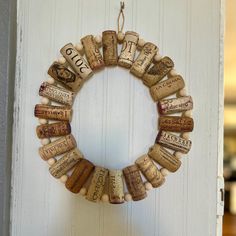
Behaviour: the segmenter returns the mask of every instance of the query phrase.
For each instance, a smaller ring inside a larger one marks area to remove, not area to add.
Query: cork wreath
[[[165,179],[169,172],[176,172],[180,167],[182,154],[188,153],[191,147],[191,142],[188,135],[193,129],[193,121],[191,111],[193,107],[192,97],[186,94],[184,79],[174,70],[174,64],[170,57],[161,57],[157,45],[139,38],[139,34],[129,30],[125,34],[120,31],[106,30],[99,36],[87,35],[81,39],[81,43],[74,45],[70,42],[60,49],[62,56],[50,66],[48,72],[50,78],[40,86],[39,93],[41,97],[41,104],[37,104],[34,111],[35,117],[39,118],[39,124],[36,129],[37,135],[43,145],[39,149],[39,153],[42,159],[50,165],[49,171],[52,176],[60,180],[68,190],[75,194],[79,193],[84,196],[90,201],[95,202],[101,201],[116,204],[124,203],[126,201],[137,201],[146,198],[148,190],[159,187],[165,183]],[[120,170],[110,170],[94,164],[87,160],[77,146],[76,141],[71,132],[70,122],[72,117],[72,107],[75,96],[82,86],[96,71],[108,66],[118,66],[126,68],[144,84],[150,91],[151,97],[157,105],[159,116],[159,131],[154,144],[147,153],[136,159],[135,163]],[[118,52],[118,43],[122,44],[121,52]]]

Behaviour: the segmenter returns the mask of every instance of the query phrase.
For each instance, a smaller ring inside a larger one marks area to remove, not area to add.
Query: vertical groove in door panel
[[[191,5],[192,1],[186,0],[186,7],[187,11],[186,20],[186,33],[187,31],[186,38],[186,46],[185,65],[185,79],[187,83],[187,88],[189,88],[190,88],[191,75],[190,70],[191,50],[191,12],[192,10]],[[192,156],[188,154],[184,163],[183,178],[184,185],[183,186],[183,192],[184,200],[183,211],[185,216],[182,223],[183,231],[183,235],[187,236],[188,216],[188,183],[189,159]],[[190,95],[191,93],[192,92],[188,89]]]
[[[182,4],[168,0],[163,2],[162,12],[163,16],[162,39],[162,49],[163,55],[169,56],[174,60],[175,66],[176,71],[183,76],[188,88],[188,79],[185,72],[188,62],[186,59],[187,48],[186,45],[188,32],[186,28],[188,11],[186,1],[182,1]],[[184,174],[186,167],[186,162],[187,158],[187,155],[182,158],[182,164],[177,173],[171,174],[167,177],[166,184],[161,190],[161,203],[165,198],[165,204],[161,204],[160,209],[160,216],[163,222],[160,226],[160,235],[170,234],[172,232],[177,232],[176,235],[180,236],[184,235],[183,220],[182,216],[184,212],[185,201],[184,188],[186,179]],[[168,207],[173,210],[171,216],[168,211],[166,211],[167,206]],[[168,222],[172,222],[170,228]]]

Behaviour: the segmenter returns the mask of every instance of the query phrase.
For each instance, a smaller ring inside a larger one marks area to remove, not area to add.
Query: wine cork
[[[46,82],[43,82],[40,87],[39,91],[39,95],[45,97],[46,97],[51,100],[59,103],[71,106],[73,104],[74,94],[74,93],[70,91],[63,88],[60,88],[54,85],[52,85]]]
[[[102,36],[103,54],[104,62],[106,66],[113,65],[117,65],[118,58],[117,41],[117,36],[116,31],[110,30],[106,30],[108,31],[103,31]]]
[[[53,177],[58,178],[59,178],[64,175],[78,163],[81,158],[83,158],[83,154],[76,148],[68,152],[62,157],[54,164],[49,168],[49,171]]]
[[[94,166],[92,163],[85,159],[80,159],[80,160],[76,165],[71,175],[66,182],[66,184],[65,185],[68,190],[74,193],[79,193],[81,189],[84,185],[93,171],[94,170]]]
[[[130,70],[131,73],[140,78],[143,76],[147,69],[150,65],[158,49],[157,46],[152,43],[148,42],[147,44],[146,42],[142,49],[139,55],[135,61],[132,65],[131,69]]]
[[[69,122],[61,121],[63,122],[59,122],[50,124],[45,124],[37,126],[36,131],[38,138],[42,139],[45,138],[56,137],[63,136],[67,135],[71,133],[71,127]]]
[[[188,153],[191,148],[192,142],[189,140],[184,139],[179,136],[172,134],[172,133],[161,130],[158,134],[156,139],[156,143],[158,143],[165,147],[166,147],[170,149],[184,153]]]
[[[183,78],[179,75],[177,75],[165,80],[162,82],[158,83],[150,88],[150,93],[154,101],[157,101],[175,93],[179,90],[183,88],[184,88],[185,84]]]
[[[153,86],[154,85],[162,79],[173,69],[174,65],[173,61],[168,57],[163,57],[163,58],[151,67],[144,75],[142,79],[144,84],[149,87]]]
[[[76,142],[72,134],[69,134],[54,141],[50,143],[39,148],[39,153],[42,159],[46,161],[46,160],[50,160],[49,159],[62,154],[71,150],[77,146]]]
[[[77,75],[63,65],[57,62],[54,62],[50,67],[48,70],[48,74],[63,86],[67,89],[77,92],[81,87],[83,83],[83,80],[79,77],[81,76]]]
[[[171,116],[160,116],[159,119],[159,129],[166,131],[179,132],[190,132],[192,131],[194,126],[194,122],[192,118],[187,117]]]
[[[147,195],[144,184],[142,180],[142,178],[138,168],[136,165],[132,165],[123,169],[123,173],[124,175],[126,184],[129,192],[132,196],[132,198],[134,201],[138,201],[143,199],[147,197]]]
[[[161,166],[165,168],[171,172],[174,172],[178,170],[181,165],[181,161],[165,149],[161,146],[158,144],[154,144],[149,150],[148,155]]]
[[[123,67],[129,68],[132,66],[134,59],[136,50],[139,37],[139,35],[135,32],[131,31],[127,31],[125,34],[125,36],[122,47],[121,52],[121,53],[118,60],[118,64]]]
[[[171,114],[185,111],[193,109],[193,104],[192,97],[190,96],[183,96],[185,97],[173,98],[159,101],[157,107],[158,105],[158,110],[161,115]]]
[[[89,65],[85,60],[79,53],[71,43],[67,44],[60,50],[61,53],[65,58],[73,70],[78,74],[79,74],[82,79],[87,79],[92,76],[93,73]]]
[[[87,35],[81,39],[81,43],[83,44],[84,49],[87,60],[92,70],[96,70],[101,68],[104,67],[104,62],[102,56],[96,43],[94,39],[93,35]]]
[[[123,181],[122,177],[123,175],[121,170],[109,170],[109,197],[110,203],[115,204],[125,203],[124,202],[124,190]]]
[[[151,159],[148,155],[144,155],[140,157],[139,157],[135,162],[137,166],[138,166],[140,170],[148,181],[151,183],[152,187],[156,188],[160,186],[164,183],[165,180],[163,176]]]
[[[86,199],[93,202],[98,202],[100,199],[103,193],[103,190],[105,186],[106,178],[108,174],[108,170],[102,167],[100,167],[96,166],[95,169],[91,182],[89,186],[87,194]]]
[[[34,113],[35,117],[41,118],[42,119],[46,119],[64,121],[71,121],[72,115],[72,110],[70,107],[66,106],[56,106],[40,104],[37,104],[35,107]]]

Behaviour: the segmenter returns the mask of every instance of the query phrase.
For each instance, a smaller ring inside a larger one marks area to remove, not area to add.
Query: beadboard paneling
[[[194,100],[194,109],[195,129],[191,137],[193,144],[191,152],[183,158],[181,168],[177,173],[169,175],[164,186],[150,192],[148,198],[140,202],[127,203],[120,206],[90,203],[79,196],[69,193],[60,182],[50,177],[47,164],[42,161],[37,152],[40,143],[35,134],[37,120],[33,116],[34,105],[39,102],[38,91],[41,82],[47,78],[47,70],[52,61],[59,57],[59,49],[68,42],[76,43],[85,34],[99,34],[106,29],[116,29],[116,22],[119,9],[119,1],[111,0],[45,0],[41,1],[31,0],[18,0],[18,35],[17,66],[14,123],[12,202],[11,235],[17,236],[38,235],[63,236],[67,235],[100,236],[112,235],[117,236],[143,236],[147,235],[164,236],[205,236],[216,235],[216,182],[219,153],[219,147],[223,144],[218,142],[219,132],[219,111],[222,111],[222,84],[220,66],[220,0],[153,0],[141,1],[129,0],[125,2],[125,29],[135,30],[147,41],[155,42],[163,55],[168,55],[174,60],[177,70],[185,79],[187,88]],[[74,106],[74,114],[72,124],[73,132],[84,155],[96,164],[112,168],[121,168],[132,163],[140,155],[144,154],[153,143],[157,130],[157,118],[156,105],[152,101],[146,87],[123,68],[107,68],[95,74],[85,85],[77,97]]]

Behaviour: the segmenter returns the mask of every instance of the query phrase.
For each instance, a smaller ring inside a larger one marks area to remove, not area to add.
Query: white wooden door
[[[120,206],[90,203],[79,196],[66,191],[63,185],[50,176],[47,165],[39,157],[37,150],[40,145],[35,133],[35,128],[38,123],[33,115],[34,105],[39,102],[38,89],[42,81],[46,79],[48,66],[60,56],[59,49],[68,42],[76,43],[85,34],[99,34],[106,29],[116,29],[116,22],[120,4],[119,0],[18,0],[18,13],[17,68],[15,92],[12,195],[11,235],[18,236],[55,236],[79,235],[88,236],[122,236],[126,235],[141,236],[151,235],[160,236],[216,236],[217,214],[217,174],[221,171],[222,151],[222,78],[220,54],[221,50],[221,0],[215,0],[129,0],[125,2],[125,28],[139,32],[142,38],[155,43],[159,46],[161,54],[170,56],[174,60],[176,70],[184,77],[189,93],[193,96],[195,129],[191,136],[193,143],[192,151],[183,158],[181,168],[177,173],[169,175],[164,186],[149,193],[147,199],[140,202],[127,203]],[[109,68],[96,74],[83,88],[77,97],[74,106],[74,115],[72,123],[73,133],[78,141],[79,147],[87,158],[97,164],[115,168],[121,168],[132,163],[140,155],[146,152],[153,143],[157,132],[157,116],[156,105],[152,102],[147,88],[124,69],[118,68]]]

